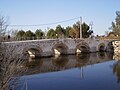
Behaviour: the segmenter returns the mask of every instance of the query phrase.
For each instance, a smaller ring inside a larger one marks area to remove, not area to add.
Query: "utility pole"
[[[82,39],[82,17],[80,17],[80,39]]]
[[[47,34],[50,28],[48,26],[46,30],[45,28],[45,39],[47,39]]]
[[[91,21],[89,25],[90,26],[90,30],[92,30],[93,26],[92,28],[93,24],[93,22]]]

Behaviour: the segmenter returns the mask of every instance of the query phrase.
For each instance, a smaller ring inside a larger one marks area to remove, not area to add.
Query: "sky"
[[[39,25],[41,26],[9,26],[8,29],[9,30],[14,30],[18,29],[18,30],[22,29],[26,30],[30,30],[34,32],[36,29],[40,29],[40,27],[43,31],[47,31],[48,28],[54,28],[58,25],[60,24],[62,27],[71,26],[79,20],[78,16],[79,17],[82,17],[82,22],[84,22],[88,24],[93,23],[93,30],[95,35],[104,35],[105,33],[105,31],[111,31],[108,29],[111,25],[111,21],[115,21],[116,14],[115,13],[116,11],[120,11],[120,0],[0,0],[0,14],[9,19],[8,21],[9,25]],[[45,24],[59,22],[68,20],[73,18],[77,18],[76,19],[69,21],[66,22],[49,25],[42,25],[40,24]]]

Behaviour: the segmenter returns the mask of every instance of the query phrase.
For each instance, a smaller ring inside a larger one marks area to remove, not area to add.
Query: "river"
[[[23,73],[19,75],[19,78],[16,85],[14,87],[15,90],[120,90],[120,61],[118,60],[114,60],[113,57],[114,57],[112,53],[107,53],[101,52],[103,53],[98,52],[100,53],[93,53],[89,54],[85,53],[78,55],[63,55],[54,57],[42,58],[31,59],[31,58],[24,63],[21,67],[21,70],[23,70]],[[25,70],[23,69],[28,68]]]

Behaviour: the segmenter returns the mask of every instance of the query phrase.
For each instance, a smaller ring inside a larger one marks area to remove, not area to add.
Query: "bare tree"
[[[17,47],[8,46],[4,44],[6,43],[2,44],[2,49],[4,49],[2,52],[2,59],[0,63],[0,90],[9,90],[9,89],[14,87],[18,82],[17,82],[19,78],[19,75],[23,75],[21,74],[25,72],[23,71],[25,70],[26,72],[26,69],[24,69],[24,70],[21,68],[21,64],[22,65],[24,60],[21,58],[24,56],[16,54],[15,50],[16,48]],[[9,48],[13,48],[12,49],[8,49]],[[4,48],[8,48],[6,49]]]
[[[3,36],[4,36],[8,26],[7,23],[7,22],[3,16],[1,14],[0,16],[0,60],[1,62],[4,58],[3,55],[4,49],[1,45],[1,43],[3,40]]]
[[[7,22],[3,16],[0,16],[0,40],[1,38],[0,43],[0,90],[10,90],[11,87],[12,89],[13,90],[13,88],[11,86],[15,85],[17,83],[18,77],[22,73],[23,69],[21,72],[21,67],[19,66],[21,66],[23,62],[22,57],[22,55],[19,55],[15,53],[15,51],[16,47],[9,46],[9,48],[5,42],[2,42],[2,38],[6,33],[7,28],[8,26]],[[10,48],[12,47],[12,49],[8,49]]]
[[[0,15],[0,36],[1,40],[2,38],[5,34],[8,26],[8,20],[6,20],[4,16]]]

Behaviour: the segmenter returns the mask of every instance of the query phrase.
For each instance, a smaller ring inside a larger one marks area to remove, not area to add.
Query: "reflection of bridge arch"
[[[102,59],[100,60],[105,59],[106,55],[106,53],[104,52],[98,52],[98,55],[99,59]]]
[[[43,60],[39,58],[28,58],[31,59],[26,62],[25,63],[25,67],[30,68],[37,68],[38,66],[38,68],[42,67],[43,63]]]
[[[108,43],[106,49],[106,50],[110,52],[114,52],[114,48],[112,44],[113,41],[112,41]]]
[[[24,49],[23,47],[22,54],[28,54],[32,57],[40,57],[42,52],[43,52],[41,48],[37,45],[30,45],[26,46]]]
[[[53,65],[55,65],[57,67],[64,67],[68,64],[69,60],[68,56],[64,55],[60,56],[56,58],[52,61]]]
[[[54,55],[57,54],[61,55],[60,54],[62,55],[67,54],[68,48],[68,46],[63,43],[59,43],[61,44],[57,44],[53,46],[52,50]]]
[[[82,53],[78,55],[76,59],[77,61],[77,62],[76,66],[80,67],[84,66],[88,63],[90,58],[90,54],[88,53]]]
[[[81,43],[79,43],[76,47],[76,51],[77,53],[84,52],[90,52],[90,48],[88,44],[85,42]]]
[[[104,43],[100,43],[98,46],[98,51],[105,51],[105,44]]]

